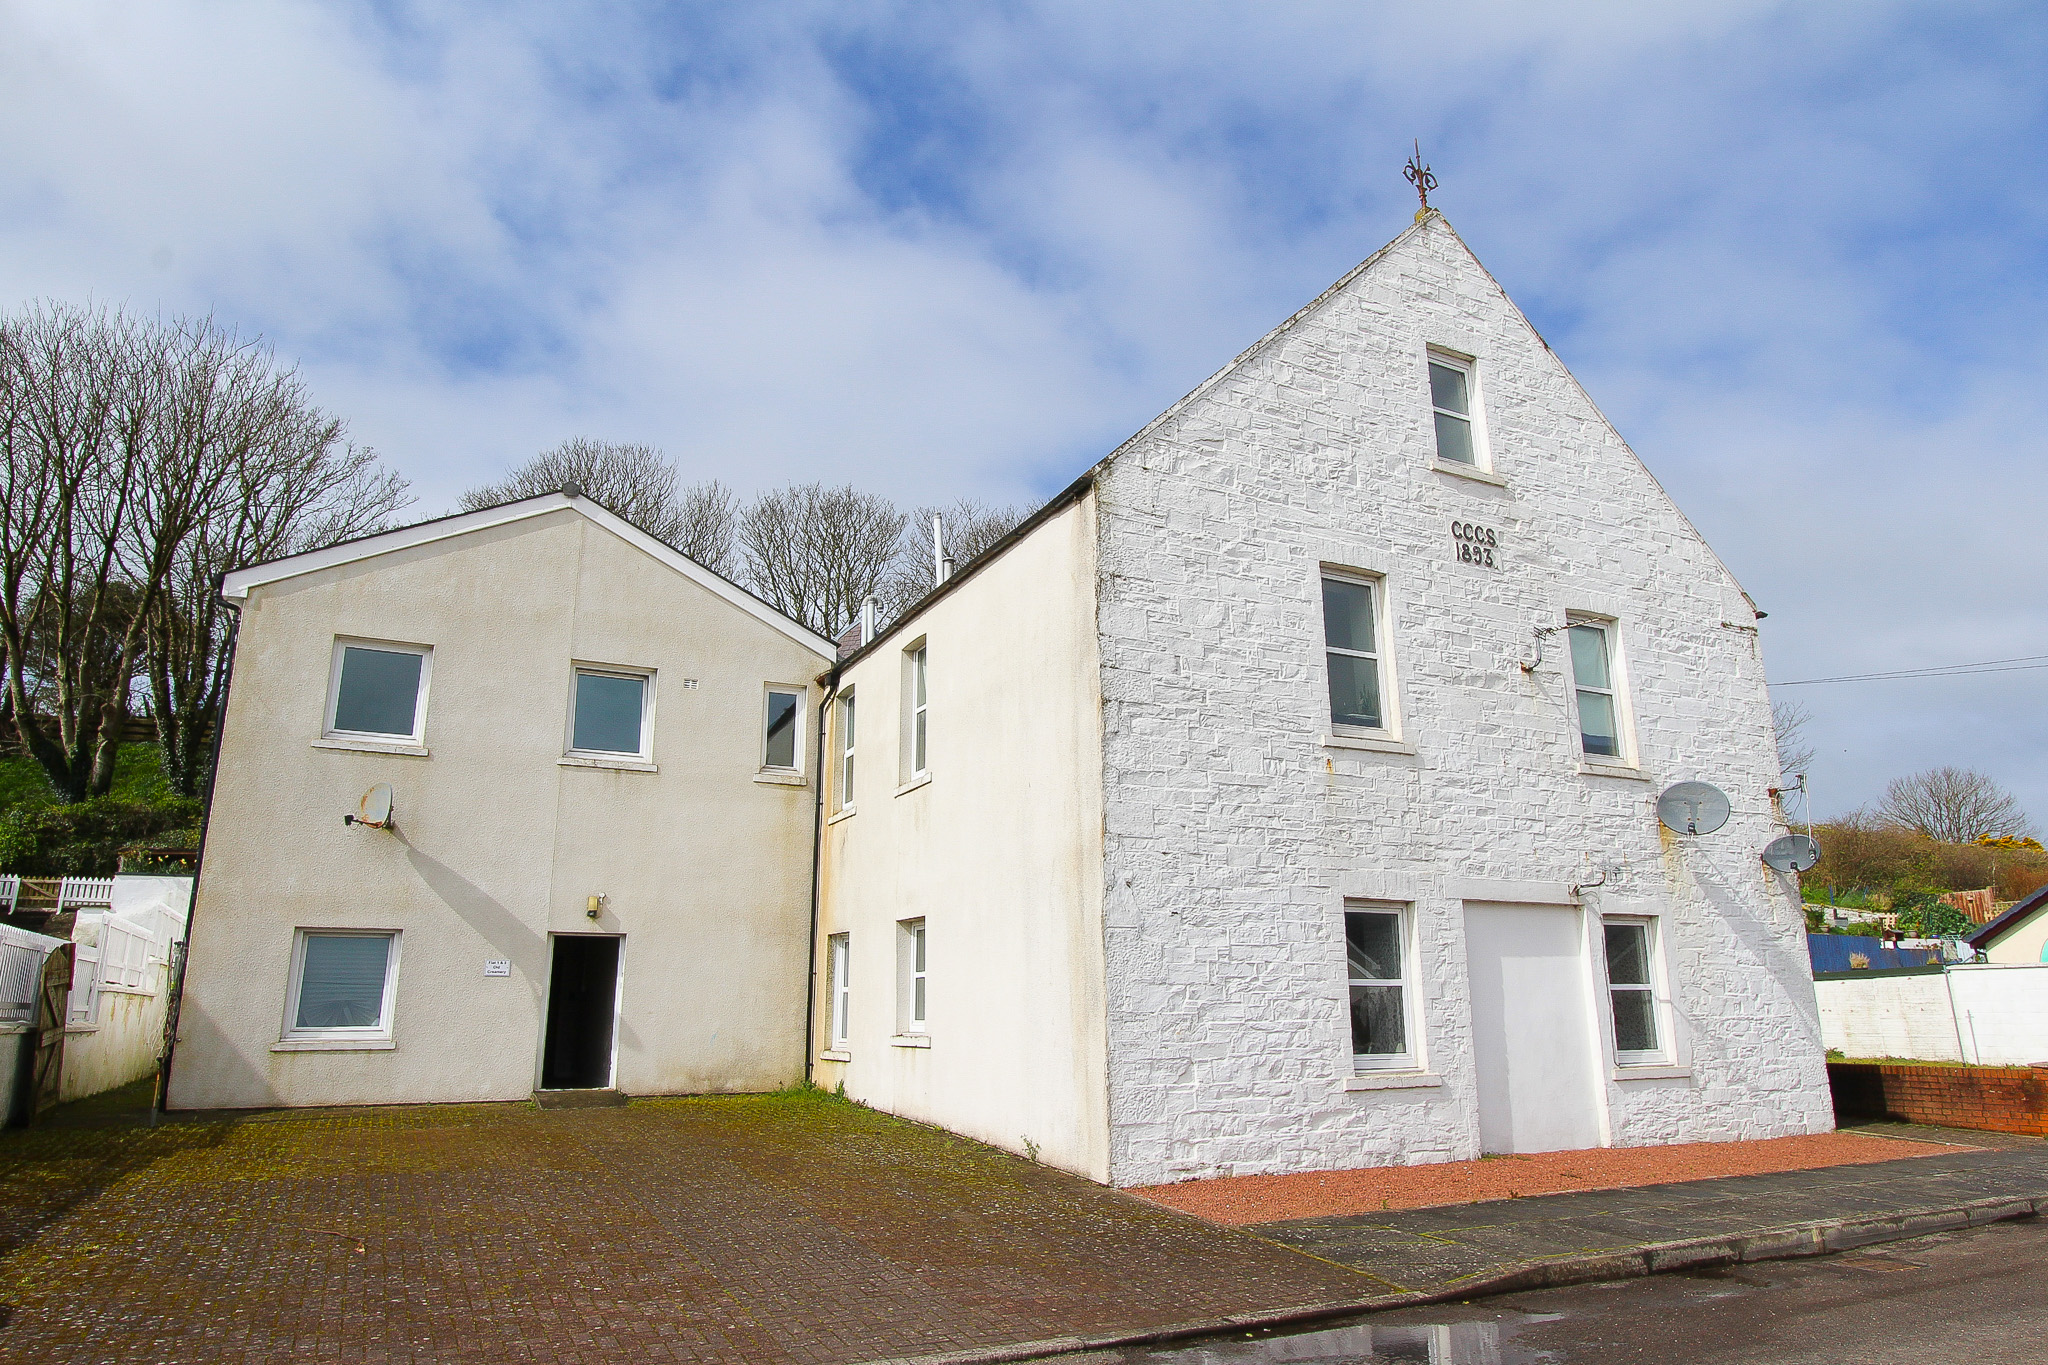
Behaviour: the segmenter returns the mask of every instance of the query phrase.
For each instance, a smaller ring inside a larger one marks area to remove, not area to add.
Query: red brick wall
[[[1828,1071],[1838,1117],[1885,1117],[1922,1124],[2048,1136],[2048,1067],[1926,1066],[1907,1064],[1829,1062]]]

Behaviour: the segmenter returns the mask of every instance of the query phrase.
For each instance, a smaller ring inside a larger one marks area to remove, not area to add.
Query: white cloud
[[[2015,548],[2043,507],[2041,242],[2042,16],[2022,6],[1863,5],[1857,19],[1780,3],[1405,6],[1040,4],[951,11],[920,5],[674,8],[246,3],[16,5],[0,11],[0,304],[44,293],[220,314],[301,359],[320,396],[417,481],[427,511],[534,450],[577,432],[655,441],[694,471],[744,485],[840,477],[898,496],[1024,496],[1056,487],[1405,224],[1412,202],[1397,169],[1415,135],[1445,182],[1437,198],[1767,608],[1772,669],[1781,677],[2048,650],[2048,619]],[[1823,743],[1822,804],[1850,805],[1908,766],[1977,757],[2048,819],[2048,746],[2018,674],[1935,687],[1809,689]]]

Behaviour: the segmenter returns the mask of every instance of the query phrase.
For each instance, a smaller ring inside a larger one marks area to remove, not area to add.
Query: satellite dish
[[[1766,865],[1780,872],[1803,873],[1816,865],[1821,851],[1816,841],[1807,835],[1789,834],[1775,840],[1766,847],[1761,856]]]
[[[1657,800],[1657,814],[1661,823],[1676,833],[1695,836],[1710,834],[1720,829],[1728,820],[1731,810],[1729,799],[1723,792],[1709,784],[1694,781],[1675,784],[1664,791]]]
[[[379,783],[372,786],[363,796],[356,814],[344,817],[344,824],[361,824],[373,828],[387,828],[391,822],[393,794],[389,783]]]

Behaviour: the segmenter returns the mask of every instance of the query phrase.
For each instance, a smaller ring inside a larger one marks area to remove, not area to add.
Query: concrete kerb
[[[2048,1210],[2048,1192],[2032,1198],[1992,1198],[1949,1207],[1862,1218],[1821,1220],[1754,1232],[1642,1245],[1624,1251],[1525,1263],[1432,1290],[1400,1292],[1254,1314],[1232,1315],[1132,1333],[1086,1337],[1060,1337],[993,1347],[874,1361],[869,1365],[996,1365],[1310,1324],[1401,1308],[1716,1266],[1820,1255],[2036,1215]]]

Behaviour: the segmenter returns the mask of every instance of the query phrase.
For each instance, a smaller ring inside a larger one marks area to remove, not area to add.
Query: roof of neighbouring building
[[[2016,903],[2004,913],[1989,922],[1966,940],[1970,947],[1981,950],[2007,933],[2018,928],[2035,914],[2048,909],[2048,884]]]

